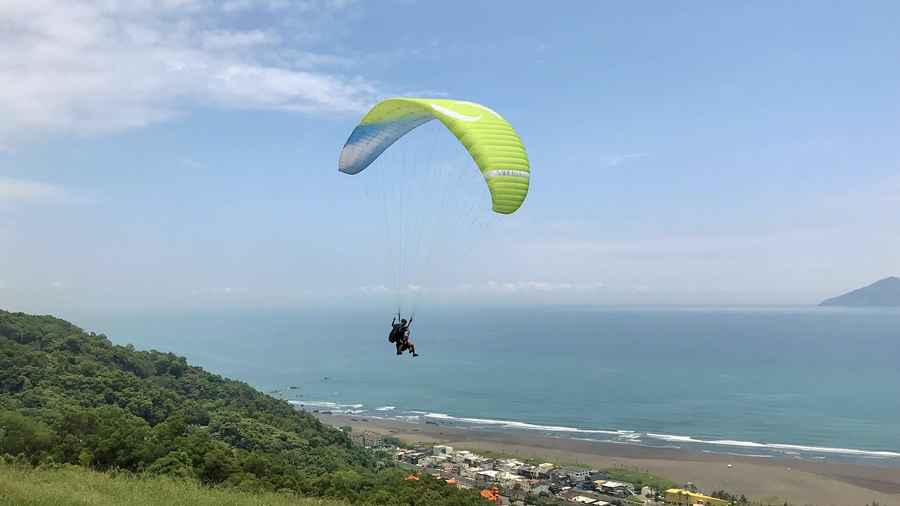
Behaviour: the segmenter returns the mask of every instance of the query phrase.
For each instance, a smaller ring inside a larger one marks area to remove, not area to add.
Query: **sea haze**
[[[412,326],[412,338],[421,356],[397,356],[387,339],[391,315],[351,308],[341,311],[277,311],[86,315],[72,319],[87,330],[106,334],[113,342],[174,352],[212,372],[243,381],[309,409],[500,430],[727,453],[900,465],[900,309],[846,309],[798,307],[704,308],[491,308],[429,309],[419,315]]]

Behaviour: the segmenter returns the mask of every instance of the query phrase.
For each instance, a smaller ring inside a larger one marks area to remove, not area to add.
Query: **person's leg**
[[[414,344],[410,343],[409,344],[409,348],[414,357],[419,355],[415,352],[415,348]]]

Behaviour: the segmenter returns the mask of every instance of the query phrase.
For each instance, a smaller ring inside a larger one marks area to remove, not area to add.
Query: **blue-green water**
[[[798,308],[539,308],[434,309],[420,315],[412,326],[412,338],[421,356],[397,356],[387,340],[390,316],[366,310],[322,311],[274,311],[85,316],[73,319],[87,330],[107,334],[114,342],[175,352],[214,373],[245,381],[262,391],[275,391],[305,408],[461,426],[717,452],[900,465],[900,310]]]

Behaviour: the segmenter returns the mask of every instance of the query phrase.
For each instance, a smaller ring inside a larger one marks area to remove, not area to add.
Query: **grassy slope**
[[[190,481],[179,481],[164,477],[142,478],[131,476],[116,477],[75,467],[46,470],[24,469],[11,466],[0,466],[0,504],[7,506],[145,506],[166,505],[223,506],[344,506],[348,503],[299,498],[294,495],[282,495],[274,493],[252,494],[220,489],[210,489]]]

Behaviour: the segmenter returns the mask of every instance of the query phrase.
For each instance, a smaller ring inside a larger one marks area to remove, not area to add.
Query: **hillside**
[[[826,300],[820,303],[819,306],[871,307],[900,307],[900,278],[894,277],[888,277],[870,285],[850,292],[840,296]]]
[[[76,467],[36,470],[0,464],[0,504],[8,506],[80,505],[103,506],[147,506],[160,504],[202,506],[349,506],[346,502],[300,499],[293,495],[273,493],[251,493],[225,489],[212,489],[191,481],[173,479],[166,477],[155,477],[140,479],[125,475],[116,477]]]
[[[477,491],[452,488],[436,480],[423,480],[415,485],[403,480],[409,471],[379,464],[365,448],[352,443],[344,432],[322,424],[308,413],[295,410],[284,401],[262,394],[246,384],[213,375],[171,353],[135,350],[132,346],[113,345],[105,336],[87,333],[69,322],[48,316],[36,316],[0,311],[0,436],[0,458],[29,466],[73,464],[97,470],[173,476],[215,487],[253,492],[274,491],[311,497],[340,499],[355,504],[485,504]]]

